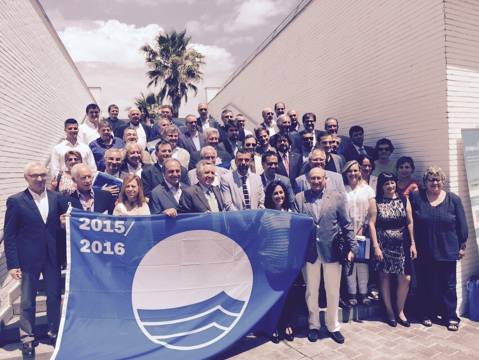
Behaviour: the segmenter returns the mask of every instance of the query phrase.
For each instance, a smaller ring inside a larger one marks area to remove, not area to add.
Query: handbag
[[[370,259],[370,255],[371,241],[369,237],[358,235],[356,235],[355,240],[357,241],[358,247],[358,252],[355,257],[355,260],[362,261],[366,261]]]
[[[350,262],[347,257],[351,249],[350,248],[349,243],[344,237],[341,231],[336,234],[336,235],[333,239],[332,246],[333,254],[343,267],[343,269],[346,275],[349,276],[352,274],[354,264],[351,260]]]

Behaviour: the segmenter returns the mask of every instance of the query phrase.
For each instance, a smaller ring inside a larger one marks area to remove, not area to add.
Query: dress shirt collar
[[[35,201],[39,201],[43,199],[47,196],[47,194],[46,187],[41,194],[38,194],[34,192],[29,188],[28,189],[32,197]]]

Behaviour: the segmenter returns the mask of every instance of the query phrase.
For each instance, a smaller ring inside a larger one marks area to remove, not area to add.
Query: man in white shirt
[[[212,184],[215,186],[220,186],[220,176],[230,171],[220,166],[216,166],[217,154],[216,149],[212,146],[208,146],[203,147],[200,151],[200,156],[201,160],[204,160],[215,166],[215,178]],[[192,185],[196,184],[198,181],[196,167],[195,169],[191,169],[188,173],[189,180]]]
[[[93,141],[99,137],[98,127],[100,115],[100,109],[97,104],[91,103],[86,108],[86,117],[84,121],[79,128],[78,141],[87,145],[89,145]]]
[[[189,163],[190,159],[190,155],[188,151],[178,146],[178,139],[179,141],[180,131],[176,125],[169,125],[164,132],[165,136],[165,140],[166,140],[170,143],[172,150],[171,157],[178,160],[184,168],[188,168]]]
[[[123,139],[124,131],[128,128],[132,128],[136,130],[138,139],[137,142],[140,146],[142,150],[146,148],[147,141],[151,140],[150,139],[150,128],[141,123],[141,113],[139,109],[135,107],[131,107],[128,113],[129,122],[123,126],[119,127],[116,131],[114,135],[119,138]]]
[[[274,117],[275,114],[271,108],[266,108],[262,110],[262,116],[264,121],[260,124],[260,126],[267,129],[270,137],[277,133],[278,131]]]
[[[51,154],[50,165],[50,172],[52,177],[55,177],[61,171],[67,170],[64,158],[66,153],[71,150],[78,151],[82,156],[82,161],[90,167],[94,173],[97,169],[93,154],[89,146],[78,141],[79,128],[78,123],[75,119],[69,118],[64,123],[64,130],[67,138],[54,146]]]
[[[47,170],[41,163],[30,163],[25,167],[24,175],[29,187],[26,190],[11,196],[7,199],[4,226],[4,238],[6,261],[9,274],[15,280],[20,281],[21,296],[20,311],[20,336],[22,344],[22,351],[24,358],[34,358],[34,351],[36,300],[36,296],[39,285],[40,274],[43,274],[45,291],[47,296],[47,314],[50,340],[55,343],[60,317],[61,286],[60,281],[60,266],[65,260],[64,240],[58,239],[60,227],[60,218],[67,208],[65,199],[58,193],[46,190]]]

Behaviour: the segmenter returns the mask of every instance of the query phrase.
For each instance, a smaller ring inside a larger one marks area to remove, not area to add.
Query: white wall
[[[460,130],[464,127],[478,127],[479,109],[479,2],[470,0],[374,1],[368,0],[318,0],[312,2],[241,71],[217,95],[210,103],[211,112],[217,117],[224,106],[237,109],[249,116],[253,123],[261,122],[260,110],[279,100],[285,101],[288,109],[293,108],[301,113],[311,111],[317,114],[319,121],[317,127],[322,128],[324,119],[330,115],[340,119],[340,132],[346,135],[350,125],[361,124],[366,130],[366,143],[373,145],[380,137],[389,137],[397,148],[394,156],[411,155],[417,163],[416,172],[419,178],[427,165],[436,164],[442,167],[450,177],[451,189],[463,197],[468,212],[471,234],[474,234],[465,178]],[[462,306],[463,282],[478,269],[477,241],[471,237],[468,257],[457,270],[462,283],[458,287],[459,302]]]
[[[23,166],[30,161],[46,162],[52,147],[63,136],[63,122],[66,118],[74,117],[81,121],[87,104],[95,101],[71,59],[59,39],[56,32],[36,0],[28,0],[16,1],[0,1],[0,137],[1,141],[0,146],[0,229],[3,228],[6,197],[26,188],[23,176]],[[6,266],[3,254],[3,244],[0,244],[0,311],[5,306],[5,287],[10,281],[6,276]]]
[[[479,2],[475,1],[453,0],[447,0],[445,4],[446,53],[447,65],[447,104],[449,123],[449,146],[450,162],[449,167],[450,189],[461,196],[467,213],[469,226],[469,238],[466,257],[458,268],[458,279],[462,280],[463,286],[458,288],[459,296],[465,297],[466,291],[464,282],[474,274],[479,274],[479,260],[478,248],[479,240],[475,233],[468,190],[463,153],[463,145],[461,137],[461,129],[479,128]]]

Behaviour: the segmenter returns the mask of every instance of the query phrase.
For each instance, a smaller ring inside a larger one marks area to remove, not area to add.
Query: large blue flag
[[[69,267],[60,331],[54,356],[59,359],[128,359],[133,358],[170,359],[204,359],[220,354],[255,327],[260,320],[279,307],[275,306],[286,293],[302,267],[312,228],[312,220],[306,216],[270,210],[181,215],[174,219],[158,216],[116,217],[73,210],[67,226],[67,240]]]

